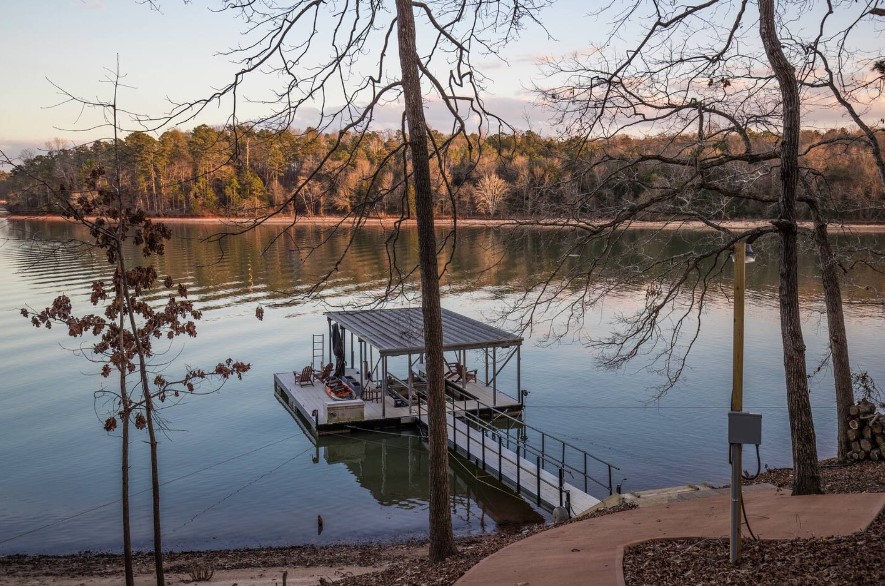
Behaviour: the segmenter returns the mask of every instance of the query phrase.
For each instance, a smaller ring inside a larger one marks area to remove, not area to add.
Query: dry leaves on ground
[[[733,566],[729,563],[729,543],[727,539],[687,539],[651,541],[629,548],[624,555],[625,582],[628,586],[645,585],[667,586],[688,584],[707,585],[789,585],[878,584],[885,583],[885,558],[879,554],[885,550],[885,513],[881,513],[867,530],[851,536],[820,539],[808,539],[757,541],[745,540],[740,564]],[[885,491],[885,462],[864,462],[843,466],[833,461],[822,462],[822,481],[825,492],[860,493]],[[765,471],[754,483],[766,482],[788,489],[792,481],[792,469],[774,469]]]

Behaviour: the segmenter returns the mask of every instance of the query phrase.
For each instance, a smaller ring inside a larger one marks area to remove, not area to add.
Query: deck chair
[[[458,380],[465,383],[473,381],[473,383],[477,381],[477,369],[467,370],[465,366],[459,363],[455,363],[458,374]]]
[[[313,371],[312,366],[308,365],[302,370],[300,374],[293,372],[296,377],[296,382],[301,386],[308,385],[313,385]]]
[[[325,382],[330,375],[332,371],[333,366],[331,362],[325,365],[321,371],[313,373],[313,378],[321,382]]]
[[[444,376],[445,379],[450,380],[454,382],[460,380],[460,374],[458,368],[461,365],[457,362],[451,363],[446,363],[447,370]]]

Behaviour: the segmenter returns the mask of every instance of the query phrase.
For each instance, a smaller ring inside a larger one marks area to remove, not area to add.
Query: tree
[[[759,0],[759,23],[760,37],[780,92],[783,123],[780,149],[780,183],[779,214],[773,224],[777,227],[780,239],[780,273],[779,300],[789,416],[791,425],[794,471],[793,494],[812,494],[821,492],[815,432],[812,418],[805,361],[805,345],[802,333],[799,305],[797,235],[798,229],[796,211],[799,174],[800,99],[795,70],[784,54],[776,29],[774,0]]]
[[[523,23],[544,2],[504,2],[481,0],[470,3],[428,2],[354,2],[341,6],[316,1],[296,0],[281,3],[231,2],[224,5],[245,20],[255,41],[231,52],[242,57],[242,68],[230,83],[202,99],[185,103],[173,110],[165,121],[181,122],[192,119],[210,103],[227,96],[235,103],[247,78],[261,74],[275,75],[285,84],[263,103],[273,107],[266,115],[251,121],[250,126],[281,131],[291,130],[298,114],[319,105],[316,127],[296,136],[301,141],[330,128],[338,128],[327,144],[306,140],[312,151],[299,168],[297,182],[285,201],[268,215],[280,214],[289,206],[310,212],[318,178],[336,185],[347,177],[363,145],[372,143],[374,166],[361,180],[362,186],[335,227],[352,226],[350,240],[389,196],[398,200],[402,220],[410,215],[412,193],[419,236],[419,266],[403,266],[392,250],[402,222],[394,222],[388,241],[390,276],[385,297],[402,292],[408,279],[420,268],[428,382],[430,433],[430,558],[439,561],[455,551],[448,500],[447,453],[438,258],[447,248],[450,255],[456,235],[454,227],[440,244],[436,239],[433,213],[440,199],[446,198],[457,218],[456,189],[447,176],[448,150],[458,136],[475,158],[479,153],[478,135],[486,133],[490,122],[506,129],[504,122],[489,112],[483,101],[484,79],[471,61],[476,52],[492,53],[516,35]],[[382,108],[406,108],[402,121],[402,141],[388,145],[369,140],[370,128]],[[423,115],[428,90],[453,120],[450,135],[433,134]],[[230,130],[234,146],[241,143],[235,109]],[[414,12],[418,13],[426,32],[419,48]],[[398,44],[398,67],[388,54],[395,33]],[[317,295],[334,268],[310,292]],[[395,178],[387,184],[389,168],[400,167]],[[439,190],[433,190],[433,175],[439,178]],[[263,222],[264,216],[242,230]],[[237,231],[216,235],[227,238]],[[334,47],[330,57],[325,46]]]
[[[83,181],[71,174],[58,190],[52,186],[53,177],[31,176],[32,181],[43,184],[66,219],[88,229],[92,241],[86,244],[86,249],[100,251],[113,268],[112,282],[98,280],[91,283],[91,304],[104,309],[100,313],[77,315],[68,296],[60,295],[45,309],[22,308],[21,314],[39,328],[51,329],[54,324],[65,327],[70,337],[93,336],[96,340],[89,345],[94,361],[101,364],[100,376],[107,379],[116,371],[119,376],[117,391],[102,387],[98,393],[111,395],[113,408],[104,422],[105,432],[116,430],[118,418],[122,424],[121,472],[121,491],[125,579],[127,586],[134,584],[129,512],[129,467],[130,423],[148,432],[150,452],[155,569],[157,586],[166,585],[163,568],[159,470],[156,403],[185,394],[201,394],[212,391],[203,387],[204,382],[214,380],[220,384],[232,377],[241,378],[251,365],[229,358],[210,369],[186,367],[181,377],[171,380],[160,373],[149,379],[155,347],[159,340],[170,342],[181,335],[196,337],[196,322],[202,315],[187,298],[187,289],[170,276],[161,279],[153,265],[131,265],[126,257],[133,245],[146,258],[161,256],[171,233],[167,227],[148,218],[139,204],[137,192],[123,181],[122,141],[116,139],[119,130],[117,96],[121,77],[118,69],[109,80],[114,89],[113,100],[107,103],[90,101],[67,94],[70,101],[106,112],[115,137],[108,157],[99,157]],[[153,307],[147,295],[161,288],[169,291],[165,305]],[[140,400],[129,389],[131,375],[135,380],[134,387],[140,390]],[[5,154],[0,153],[4,162],[19,170]]]
[[[477,199],[477,208],[485,212],[490,216],[496,216],[499,206],[507,196],[508,189],[505,181],[496,173],[484,174],[478,181],[475,191],[475,196]]]
[[[840,380],[847,368],[847,344],[838,330],[842,319],[834,263],[828,247],[822,190],[806,188],[826,174],[811,165],[813,152],[839,143],[864,148],[879,166],[878,140],[865,130],[856,113],[874,91],[850,73],[863,70],[863,62],[848,48],[873,4],[837,3],[838,9],[852,13],[847,29],[831,18],[835,3],[821,3],[811,10],[801,3],[782,3],[780,19],[771,0],[760,0],[759,27],[752,26],[749,1],[712,0],[688,6],[639,1],[593,15],[600,20],[613,19],[612,35],[588,54],[551,63],[548,72],[554,83],[538,90],[553,109],[572,149],[568,180],[577,183],[576,198],[563,197],[560,219],[533,222],[571,228],[579,233],[573,250],[594,246],[600,252],[588,266],[562,263],[555,274],[527,293],[512,310],[534,321],[545,308],[571,325],[579,325],[584,311],[626,280],[647,288],[646,306],[623,318],[619,331],[609,338],[595,341],[605,365],[617,367],[642,354],[651,354],[652,366],[666,377],[660,392],[666,392],[678,381],[697,336],[710,289],[725,273],[728,253],[739,240],[754,240],[777,234],[780,242],[780,303],[787,394],[794,450],[794,494],[820,492],[819,475],[808,391],[796,279],[796,249],[799,233],[797,203],[807,204],[818,226],[802,236],[817,238],[826,286],[835,369]],[[636,220],[657,220],[679,227],[688,220],[711,231],[704,244],[691,252],[659,260],[610,258],[611,247]],[[853,118],[861,132],[842,131],[827,137],[809,136],[803,145],[799,114],[802,105],[822,100],[825,87],[831,93],[830,101]],[[749,209],[770,217],[770,224],[737,229],[725,221]],[[647,22],[626,51],[617,31],[632,30]],[[824,54],[837,54],[840,72],[828,75]],[[631,271],[626,278],[609,271],[616,261],[619,272]],[[840,382],[837,403],[844,401]]]

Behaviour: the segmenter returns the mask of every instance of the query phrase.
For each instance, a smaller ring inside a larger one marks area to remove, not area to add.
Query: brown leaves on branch
[[[116,372],[130,374],[138,370],[138,359],[153,357],[152,340],[160,339],[172,340],[181,335],[195,337],[197,333],[196,323],[203,315],[187,298],[187,288],[168,275],[161,280],[154,266],[127,266],[121,257],[125,242],[130,241],[139,246],[144,257],[162,255],[171,232],[167,226],[150,220],[142,209],[126,207],[121,204],[128,196],[121,190],[109,190],[104,167],[96,166],[90,171],[87,183],[89,190],[67,200],[66,215],[87,226],[94,241],[94,246],[105,251],[107,260],[114,268],[112,283],[99,280],[91,282],[90,303],[94,306],[104,304],[104,317],[91,314],[74,316],[71,299],[64,295],[57,296],[50,306],[38,312],[23,307],[19,313],[37,327],[49,329],[56,323],[66,326],[71,337],[82,337],[89,332],[97,338],[91,348],[101,366],[100,375],[106,379]],[[250,364],[228,359],[209,371],[188,368],[181,380],[171,383],[158,374],[154,380],[155,390],[143,389],[147,394],[141,403],[129,398],[126,405],[119,406],[121,421],[136,409],[150,409],[150,398],[156,397],[164,401],[168,393],[195,392],[203,380],[214,379],[221,383],[234,376],[238,379],[251,368]],[[163,306],[153,307],[143,296],[159,284],[172,293]],[[145,413],[138,413],[133,420],[137,430],[147,427]],[[103,423],[107,433],[117,428],[116,417],[109,417]]]

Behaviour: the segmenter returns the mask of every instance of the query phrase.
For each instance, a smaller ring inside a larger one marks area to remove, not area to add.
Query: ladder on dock
[[[324,364],[325,350],[325,343],[324,334],[313,334],[312,347],[312,362],[311,364],[313,369],[318,370],[322,369]]]
[[[479,417],[478,411],[494,408],[481,404],[474,413],[458,406],[456,402],[448,401],[446,418],[448,442],[451,450],[473,462],[482,470],[496,475],[499,481],[543,508],[565,507],[570,517],[579,516],[601,501],[588,493],[591,482],[612,494],[612,471],[619,468],[585,451],[499,411],[492,421]],[[425,400],[418,401],[418,422],[425,429],[428,425]],[[592,462],[607,469],[607,482],[598,480],[589,466]],[[529,441],[528,431],[541,441]]]

